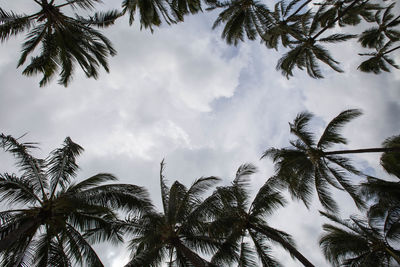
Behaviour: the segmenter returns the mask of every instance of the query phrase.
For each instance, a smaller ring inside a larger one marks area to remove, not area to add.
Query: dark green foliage
[[[114,56],[116,52],[108,39],[92,27],[98,27],[102,28],[110,26],[121,14],[116,10],[105,12],[97,12],[92,16],[86,18],[76,15],[75,18],[67,16],[61,11],[62,7],[70,5],[75,8],[86,9],[92,9],[96,1],[86,0],[79,1],[67,1],[63,4],[55,5],[53,0],[47,4],[47,1],[37,2],[40,6],[41,10],[37,13],[29,15],[21,14],[17,14],[0,9],[0,39],[3,43],[12,36],[23,32],[28,31],[26,38],[23,44],[21,56],[18,62],[18,67],[23,65],[26,61],[29,55],[39,50],[39,52],[31,58],[31,62],[23,69],[23,74],[30,76],[42,73],[43,77],[40,82],[40,86],[45,86],[59,71],[59,83],[65,86],[67,86],[71,80],[75,66],[77,63],[88,77],[97,78],[99,67],[103,67],[108,72],[109,70],[107,60],[108,56]],[[39,45],[41,49],[37,49]]]
[[[35,158],[29,151],[35,147],[35,143],[21,143],[14,137],[0,134],[0,146],[15,156],[20,175],[4,173],[0,175],[0,192],[3,202],[7,202],[9,206],[18,207],[0,212],[0,257],[2,266],[67,266],[80,265],[84,263],[90,266],[103,266],[100,259],[90,245],[101,241],[122,242],[123,224],[117,219],[115,209],[124,207],[138,211],[151,206],[148,199],[147,193],[143,188],[131,185],[108,184],[100,185],[106,182],[116,181],[116,177],[106,173],[100,173],[76,184],[72,183],[77,173],[78,167],[76,163],[76,157],[84,150],[67,136],[62,147],[54,150],[46,160]]]
[[[257,258],[262,264],[262,266],[281,266],[279,262],[271,255],[271,243],[276,243],[284,248],[301,262],[304,266],[313,266],[308,260],[295,249],[294,244],[291,238],[287,233],[273,228],[269,226],[266,220],[276,209],[285,205],[286,201],[279,191],[280,187],[279,181],[271,177],[258,192],[252,202],[249,189],[250,183],[249,176],[257,170],[252,164],[243,164],[238,170],[235,178],[231,186],[219,187],[205,202],[210,204],[209,217],[214,218],[209,227],[210,234],[215,238],[225,240],[219,248],[212,258],[212,262],[218,266],[231,266],[236,263],[240,266],[256,266]]]
[[[229,44],[237,45],[240,41],[244,41],[246,36],[250,40],[255,40],[259,36],[263,36],[265,33],[265,26],[269,24],[269,11],[265,5],[257,1],[249,0],[235,0],[231,2],[208,1],[209,6],[208,10],[212,10],[218,8],[222,8],[224,9],[219,15],[213,25],[213,30],[224,22],[225,24],[221,37]]]
[[[326,258],[335,266],[349,266],[375,267],[394,266],[395,262],[400,265],[400,251],[395,250],[385,239],[383,235],[383,229],[373,226],[367,222],[369,221],[354,217],[349,220],[343,220],[334,215],[321,212],[321,214],[335,223],[335,225],[327,224],[323,224],[324,233],[320,240],[320,245]]]
[[[199,256],[198,253],[209,254],[215,251],[220,242],[219,240],[210,238],[207,234],[207,219],[205,216],[205,212],[209,207],[207,202],[203,202],[201,196],[215,184],[219,179],[215,177],[203,177],[198,179],[188,188],[177,181],[173,183],[171,187],[167,187],[163,173],[164,164],[162,161],[161,166],[160,177],[161,195],[163,206],[163,213],[160,213],[150,207],[139,214],[132,216],[128,221],[128,229],[133,234],[133,238],[130,242],[130,247],[132,250],[132,258],[126,266],[134,267],[149,266],[159,266],[168,259],[169,266],[215,266]]]
[[[360,110],[353,109],[344,111],[329,122],[323,133],[317,143],[315,135],[309,131],[308,126],[313,115],[307,112],[300,113],[290,125],[290,131],[298,139],[290,141],[291,147],[280,149],[271,148],[266,150],[262,157],[268,157],[272,159],[275,164],[276,174],[277,178],[283,181],[292,196],[303,201],[303,203],[309,208],[313,194],[313,187],[315,187],[318,197],[323,207],[330,211],[337,211],[338,207],[329,190],[331,186],[349,193],[358,207],[364,207],[364,203],[358,194],[356,186],[351,183],[348,178],[347,173],[354,174],[360,174],[351,164],[349,159],[339,155],[342,151],[332,152],[327,152],[326,150],[337,144],[346,144],[347,140],[338,131],[347,123],[362,114]]]
[[[381,155],[381,164],[386,171],[396,177],[396,181],[388,181],[372,177],[368,177],[368,180],[362,184],[362,193],[365,198],[373,203],[368,211],[368,215],[371,225],[380,225],[384,224],[383,234],[386,242],[397,242],[400,238],[400,180],[400,174],[399,170],[400,162],[399,152],[386,152]],[[400,136],[394,136],[387,139],[382,143],[385,148],[394,148],[399,146],[400,142]]]

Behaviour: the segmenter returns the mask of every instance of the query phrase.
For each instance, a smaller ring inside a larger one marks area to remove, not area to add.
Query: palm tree
[[[388,54],[398,49],[400,49],[400,46],[394,47],[396,48],[388,49],[393,45],[393,41],[389,41],[382,47],[377,49],[377,52],[369,53],[361,53],[358,55],[365,56],[369,56],[369,58],[361,63],[358,67],[359,70],[365,72],[372,72],[376,74],[378,74],[382,72],[382,71],[389,72],[390,72],[390,68],[389,67],[391,66],[397,69],[400,69],[400,67],[395,63],[393,59],[388,56]]]
[[[31,155],[30,149],[35,148],[36,143],[20,143],[14,137],[0,134],[0,146],[15,156],[21,175],[5,173],[0,175],[0,193],[3,201],[8,203],[12,208],[0,212],[0,254],[2,266],[69,266],[86,263],[90,266],[103,266],[99,258],[91,246],[91,244],[106,240],[117,242],[122,242],[123,223],[118,220],[114,209],[139,210],[150,206],[146,191],[142,188],[134,185],[108,184],[103,183],[117,180],[112,174],[100,173],[78,183],[72,182],[77,173],[78,167],[76,163],[76,158],[84,149],[67,137],[62,147],[53,151],[47,159],[40,159]]]
[[[334,215],[321,212],[321,214],[338,225],[324,224],[323,228],[325,232],[320,239],[320,245],[326,258],[335,266],[352,266],[375,267],[394,266],[390,264],[394,261],[400,265],[400,252],[392,247],[385,239],[381,229],[371,225],[368,221],[359,218],[353,217],[349,220],[343,220]]]
[[[291,47],[293,43],[293,40],[300,40],[302,34],[301,21],[303,16],[309,16],[308,11],[302,13],[298,13],[312,0],[307,0],[301,5],[295,11],[291,13],[292,9],[299,4],[300,0],[292,0],[287,5],[285,1],[280,1],[275,4],[274,10],[270,13],[268,25],[265,25],[265,32],[262,36],[262,41],[264,41],[268,48],[273,48],[278,50],[279,40],[283,47]]]
[[[337,211],[338,208],[336,203],[329,192],[329,186],[348,192],[355,202],[358,207],[364,207],[364,203],[358,194],[357,189],[349,180],[345,173],[360,175],[361,173],[352,166],[349,159],[341,156],[341,154],[383,152],[391,152],[400,150],[398,147],[391,146],[387,147],[351,150],[344,150],[328,151],[326,150],[337,144],[347,144],[347,140],[338,131],[348,122],[362,114],[360,110],[354,109],[350,109],[342,112],[329,122],[323,133],[317,142],[315,136],[308,129],[308,125],[313,116],[311,113],[305,112],[298,114],[290,128],[291,133],[295,135],[297,139],[293,141],[290,141],[291,147],[280,149],[270,148],[265,151],[261,158],[270,157],[275,164],[276,172],[277,177],[285,183],[291,195],[303,201],[306,206],[309,207],[313,192],[312,188],[314,185],[320,201],[323,207],[330,211]]]
[[[225,23],[222,33],[222,38],[226,40],[227,43],[237,45],[240,41],[244,41],[246,35],[249,40],[255,40],[259,36],[263,36],[265,32],[265,28],[269,23],[269,14],[270,12],[266,6],[258,1],[250,0],[236,0],[223,2],[216,0],[208,0],[207,3],[209,6],[206,10],[212,10],[217,8],[221,8],[225,9],[219,14],[213,25],[213,29],[217,28],[220,24]]]
[[[205,234],[206,225],[205,223],[204,210],[208,208],[202,201],[201,195],[218,181],[219,179],[215,177],[204,177],[197,179],[188,189],[176,180],[171,187],[167,187],[163,172],[165,163],[161,161],[160,179],[163,213],[158,212],[154,209],[150,208],[142,213],[133,217],[128,220],[128,227],[134,236],[130,243],[130,247],[133,252],[133,257],[125,267],[160,266],[162,262],[168,259],[168,266],[193,266],[197,267],[214,266],[198,255],[198,251],[205,254],[215,251],[218,241],[210,238]]]
[[[249,184],[249,175],[253,174],[257,169],[251,164],[245,164],[239,167],[234,180],[231,186],[219,187],[205,202],[211,207],[210,211],[211,217],[216,219],[209,225],[209,231],[213,237],[226,239],[225,240],[213,257],[212,262],[219,266],[223,266],[226,264],[231,267],[235,261],[240,266],[256,266],[256,254],[263,266],[281,266],[270,254],[271,247],[270,242],[278,244],[288,251],[292,256],[297,258],[304,266],[313,266],[295,247],[290,235],[280,230],[274,228],[268,225],[265,219],[278,208],[285,205],[286,201],[279,191],[277,181],[273,178],[268,180],[258,192],[253,200],[250,199]],[[253,243],[253,246],[249,243],[250,239]]]
[[[336,19],[320,30],[320,15],[321,9],[314,14],[306,13],[301,18],[301,35],[298,36],[297,40],[292,41],[291,49],[280,58],[276,66],[276,70],[281,70],[282,74],[288,78],[293,75],[294,68],[296,67],[302,70],[305,68],[309,76],[313,78],[323,78],[318,62],[319,61],[327,65],[334,70],[338,72],[344,72],[338,67],[339,62],[333,59],[329,53],[330,52],[318,43],[335,43],[349,40],[356,37],[356,35],[348,34],[332,34],[326,37],[320,38],[318,37],[332,26],[336,21]]]
[[[321,13],[319,19],[322,27],[328,25],[337,18],[340,17],[337,21],[340,27],[344,27],[350,25],[358,25],[363,19],[368,22],[374,22],[374,15],[371,11],[379,10],[381,7],[377,4],[373,4],[366,1],[359,1],[348,9],[346,8],[356,1],[354,0],[328,0],[321,3],[314,3],[321,6]]]
[[[123,10],[123,14],[129,13],[129,24],[132,25],[134,21],[136,12],[138,11],[140,18],[140,23],[141,27],[148,28],[153,32],[153,26],[157,27],[161,25],[163,20],[168,24],[176,23],[184,20],[184,16],[188,14],[195,14],[202,11],[201,4],[200,0],[140,0],[124,0],[122,4]]]
[[[387,7],[383,13],[382,18],[381,16],[382,10],[378,10],[374,16],[374,20],[378,27],[373,27],[365,31],[360,35],[358,40],[363,47],[374,48],[378,49],[382,47],[387,37],[391,42],[395,42],[400,40],[400,32],[394,28],[400,24],[400,16],[395,17],[391,12],[395,5],[395,3],[393,3]]]
[[[76,15],[75,18],[67,16],[60,10],[64,7],[70,6],[76,9],[91,10],[99,0],[65,0],[63,3],[56,5],[54,0],[33,0],[40,6],[40,11],[30,15],[22,14],[17,14],[12,11],[8,12],[0,8],[0,39],[2,43],[7,40],[12,36],[28,31],[26,38],[22,46],[22,53],[18,63],[18,67],[22,66],[26,61],[28,56],[36,50],[39,50],[39,54],[32,57],[30,62],[23,71],[23,74],[29,76],[40,73],[44,76],[40,82],[40,86],[44,86],[55,76],[58,71],[60,77],[58,82],[66,87],[71,80],[74,69],[77,63],[82,69],[87,77],[97,78],[99,66],[103,67],[107,72],[109,71],[107,57],[117,54],[110,41],[97,30],[92,27],[104,28],[112,25],[121,14],[115,10],[104,12],[97,12],[92,16],[86,18]],[[40,43],[42,48],[37,49]]]
[[[368,200],[375,200],[375,203],[369,208],[368,215],[369,223],[375,226],[384,223],[383,231],[386,242],[392,242],[392,241],[400,238],[400,182],[398,179],[400,179],[400,152],[395,153],[383,153],[381,157],[381,164],[387,173],[394,175],[397,179],[396,181],[388,181],[372,177],[368,177],[367,182],[362,183],[362,189],[361,191],[364,197]],[[383,144],[383,147],[400,147],[400,136],[398,135],[386,139]]]

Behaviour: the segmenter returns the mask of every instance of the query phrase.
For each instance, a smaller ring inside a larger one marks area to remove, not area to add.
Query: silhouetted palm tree
[[[219,248],[213,257],[212,262],[219,266],[225,265],[230,266],[235,262],[240,266],[257,266],[257,255],[263,266],[282,266],[270,255],[271,243],[278,244],[288,251],[292,256],[296,258],[305,266],[313,266],[295,247],[290,235],[282,231],[269,226],[266,220],[276,209],[284,205],[286,201],[279,191],[277,181],[273,179],[268,180],[258,192],[252,202],[249,190],[249,175],[253,174],[256,170],[254,166],[249,164],[245,164],[239,167],[234,180],[231,186],[219,187],[210,197],[205,200],[208,206],[212,207],[210,211],[211,216],[214,220],[209,227],[210,234],[218,239],[223,238],[225,241]],[[252,241],[253,245],[249,242]]]
[[[338,225],[339,226],[328,224],[323,225],[324,232],[320,240],[320,245],[326,258],[335,266],[351,266],[378,267],[395,266],[390,264],[396,262],[400,265],[400,252],[392,247],[384,238],[381,228],[376,228],[367,222],[369,221],[354,217],[351,217],[351,220],[343,220],[334,215],[325,213],[320,213]]]
[[[35,147],[35,143],[19,143],[16,138],[0,134],[0,146],[15,156],[21,175],[5,173],[0,175],[0,193],[3,203],[13,207],[0,212],[0,257],[2,266],[71,266],[75,264],[87,264],[91,266],[103,266],[99,258],[91,246],[91,244],[106,240],[116,242],[122,241],[122,223],[118,221],[114,209],[122,208],[129,210],[137,210],[150,207],[146,191],[140,187],[132,185],[111,184],[101,185],[102,183],[117,180],[112,174],[100,173],[78,183],[72,183],[78,169],[75,158],[83,151],[82,147],[73,142],[70,138],[66,138],[62,147],[53,151],[47,159],[39,159],[32,156],[29,150]]]
[[[92,16],[86,18],[76,15],[75,18],[65,15],[61,10],[63,7],[70,6],[74,8],[80,8],[84,10],[91,10],[96,2],[101,2],[98,0],[65,0],[64,3],[56,5],[54,0],[34,0],[40,6],[40,11],[30,15],[22,14],[17,14],[12,11],[8,12],[0,8],[0,39],[2,43],[7,40],[13,35],[17,35],[23,32],[28,31],[27,35],[22,47],[22,53],[18,63],[18,67],[23,65],[26,61],[28,56],[34,52],[41,43],[38,54],[32,57],[30,62],[24,69],[23,74],[30,76],[40,73],[44,76],[40,82],[40,86],[46,85],[56,74],[59,70],[59,83],[65,86],[70,82],[76,63],[80,66],[85,73],[87,77],[97,78],[99,66],[101,66],[108,72],[109,70],[107,61],[107,57],[117,54],[110,41],[97,30],[92,27],[104,28],[112,25],[116,19],[120,16],[119,12],[115,10],[104,12],[97,12]]]
[[[202,201],[201,195],[216,183],[219,179],[215,177],[205,177],[197,179],[188,189],[176,180],[170,188],[166,185],[163,173],[164,164],[162,161],[160,173],[161,196],[163,209],[163,214],[153,209],[149,209],[140,214],[133,217],[128,220],[130,231],[134,236],[130,243],[130,247],[133,252],[133,257],[125,267],[159,266],[168,259],[168,266],[193,266],[197,267],[206,266],[214,266],[198,255],[198,252],[209,254],[208,253],[214,252],[219,242],[207,236],[204,212],[207,208]]]
[[[395,5],[395,3],[393,3],[387,7],[381,17],[382,10],[377,11],[374,17],[374,21],[378,25],[369,29],[363,32],[359,37],[359,41],[363,47],[374,48],[378,49],[382,48],[383,44],[385,43],[385,39],[388,38],[391,42],[395,42],[400,40],[400,32],[394,28],[400,24],[400,16],[395,17],[391,12]]]
[[[259,36],[263,36],[265,32],[265,28],[269,23],[269,14],[270,12],[266,6],[258,1],[250,0],[240,0],[226,1],[224,2],[216,0],[208,0],[207,3],[209,6],[208,10],[212,10],[217,8],[221,8],[225,9],[219,14],[213,25],[213,30],[223,23],[225,23],[222,33],[222,38],[226,40],[227,43],[237,45],[240,41],[244,41],[245,36],[250,40],[255,40]]]
[[[394,180],[389,181],[375,178],[373,177],[368,177],[368,181],[362,184],[362,194],[368,201],[375,200],[373,205],[369,208],[368,215],[368,219],[370,220],[370,224],[375,226],[383,223],[383,233],[386,241],[389,242],[400,239],[400,179],[400,156],[400,152],[390,153],[383,153],[381,157],[381,164],[386,171],[388,173],[396,176],[397,180],[393,181]],[[385,140],[382,147],[400,147],[400,136],[394,136]]]
[[[308,11],[300,13],[307,4],[311,2],[310,0],[305,1],[304,3],[293,12],[292,13],[293,8],[299,4],[300,0],[294,0],[286,4],[286,1],[280,1],[275,4],[274,10],[270,13],[268,25],[265,25],[265,32],[262,36],[262,41],[264,41],[268,48],[273,48],[277,50],[280,42],[283,47],[289,47],[293,44],[293,40],[300,40],[302,35],[301,20],[303,16],[309,16]]]
[[[394,51],[398,49],[400,49],[400,46],[395,47],[391,49],[390,48],[393,44],[394,43],[390,41],[387,43],[382,47],[378,49],[377,48],[377,52],[369,53],[361,53],[358,55],[365,56],[369,56],[369,59],[366,60],[361,63],[358,67],[358,69],[364,72],[372,72],[376,74],[378,74],[382,72],[382,71],[389,72],[390,72],[390,70],[389,66],[391,66],[397,69],[399,69],[400,67],[395,63],[393,59],[389,57],[389,54]]]
[[[350,152],[355,153],[369,152],[369,150],[331,151],[325,151],[337,144],[346,144],[347,140],[338,131],[348,122],[362,114],[360,110],[353,109],[342,112],[332,120],[330,121],[317,143],[315,136],[308,129],[309,122],[313,116],[311,113],[305,112],[298,114],[294,121],[290,126],[291,133],[297,137],[295,141],[290,141],[291,147],[280,149],[271,148],[265,151],[262,157],[270,157],[275,163],[276,173],[278,178],[285,182],[292,196],[302,200],[308,208],[313,194],[313,185],[317,192],[320,201],[324,208],[330,211],[337,211],[338,207],[335,201],[331,196],[329,189],[330,186],[347,191],[359,207],[364,207],[363,202],[358,194],[356,187],[350,183],[344,171],[354,174],[361,174],[350,164],[350,160],[339,155]]]
[[[332,22],[328,25],[321,29],[320,26],[320,10],[314,14],[310,13],[306,14],[301,17],[301,34],[297,40],[292,41],[292,48],[280,58],[275,69],[281,70],[282,74],[288,78],[293,75],[293,71],[295,67],[302,69],[306,69],[309,76],[313,78],[323,78],[318,62],[319,60],[334,70],[338,72],[343,72],[338,65],[339,63],[331,57],[329,51],[318,43],[335,43],[349,40],[355,37],[357,35],[336,33],[322,38],[318,37],[327,30],[335,21]]]
[[[129,13],[129,23],[131,26],[135,18],[136,13],[138,12],[140,16],[140,23],[141,27],[148,28],[153,32],[153,26],[157,27],[161,25],[163,20],[168,24],[175,23],[179,22],[184,20],[184,16],[188,14],[194,14],[202,11],[201,4],[200,0],[140,0],[124,0],[122,4],[124,14]]]

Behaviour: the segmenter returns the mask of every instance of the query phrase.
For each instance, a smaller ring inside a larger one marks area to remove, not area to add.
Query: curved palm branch
[[[97,78],[99,67],[103,67],[108,73],[109,69],[106,57],[115,55],[116,53],[110,41],[103,35],[92,27],[97,27],[101,28],[110,26],[121,14],[115,10],[104,12],[98,12],[88,18],[84,18],[77,15],[75,18],[64,15],[61,11],[62,8],[69,5],[75,8],[88,9],[92,9],[97,0],[84,0],[74,1],[66,0],[63,4],[55,5],[53,1],[34,1],[40,5],[40,11],[30,15],[18,14],[0,9],[0,40],[3,42],[7,40],[12,36],[27,31],[26,39],[22,46],[22,53],[18,63],[18,67],[22,66],[26,61],[28,56],[38,50],[38,46],[41,45],[40,52],[31,58],[31,62],[23,69],[23,74],[29,76],[41,73],[43,77],[39,84],[44,87],[59,71],[59,83],[65,86],[71,81],[75,66],[77,63],[88,77]]]
[[[7,201],[9,205],[26,206],[25,208],[6,210],[0,213],[0,261],[2,266],[61,266],[65,267],[85,263],[91,266],[103,266],[99,258],[90,245],[102,241],[122,242],[122,234],[125,230],[125,223],[118,221],[116,214],[113,210],[121,208],[127,208],[138,211],[151,205],[148,200],[148,195],[143,188],[135,186],[102,183],[117,180],[114,176],[107,174],[99,174],[75,184],[72,183],[78,168],[75,158],[84,150],[67,136],[62,147],[53,151],[47,159],[43,160],[37,159],[31,155],[29,150],[35,147],[35,143],[21,143],[15,138],[1,134],[0,138],[1,146],[7,151],[12,153],[16,158],[22,174],[21,176],[6,173],[0,175],[0,194],[3,201]]]

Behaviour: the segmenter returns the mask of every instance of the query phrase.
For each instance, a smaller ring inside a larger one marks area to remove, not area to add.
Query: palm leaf
[[[317,147],[324,149],[330,148],[334,144],[347,144],[347,140],[338,132],[344,127],[345,124],[358,117],[363,114],[360,110],[356,109],[349,109],[342,112],[329,122],[320,138],[318,142]]]

